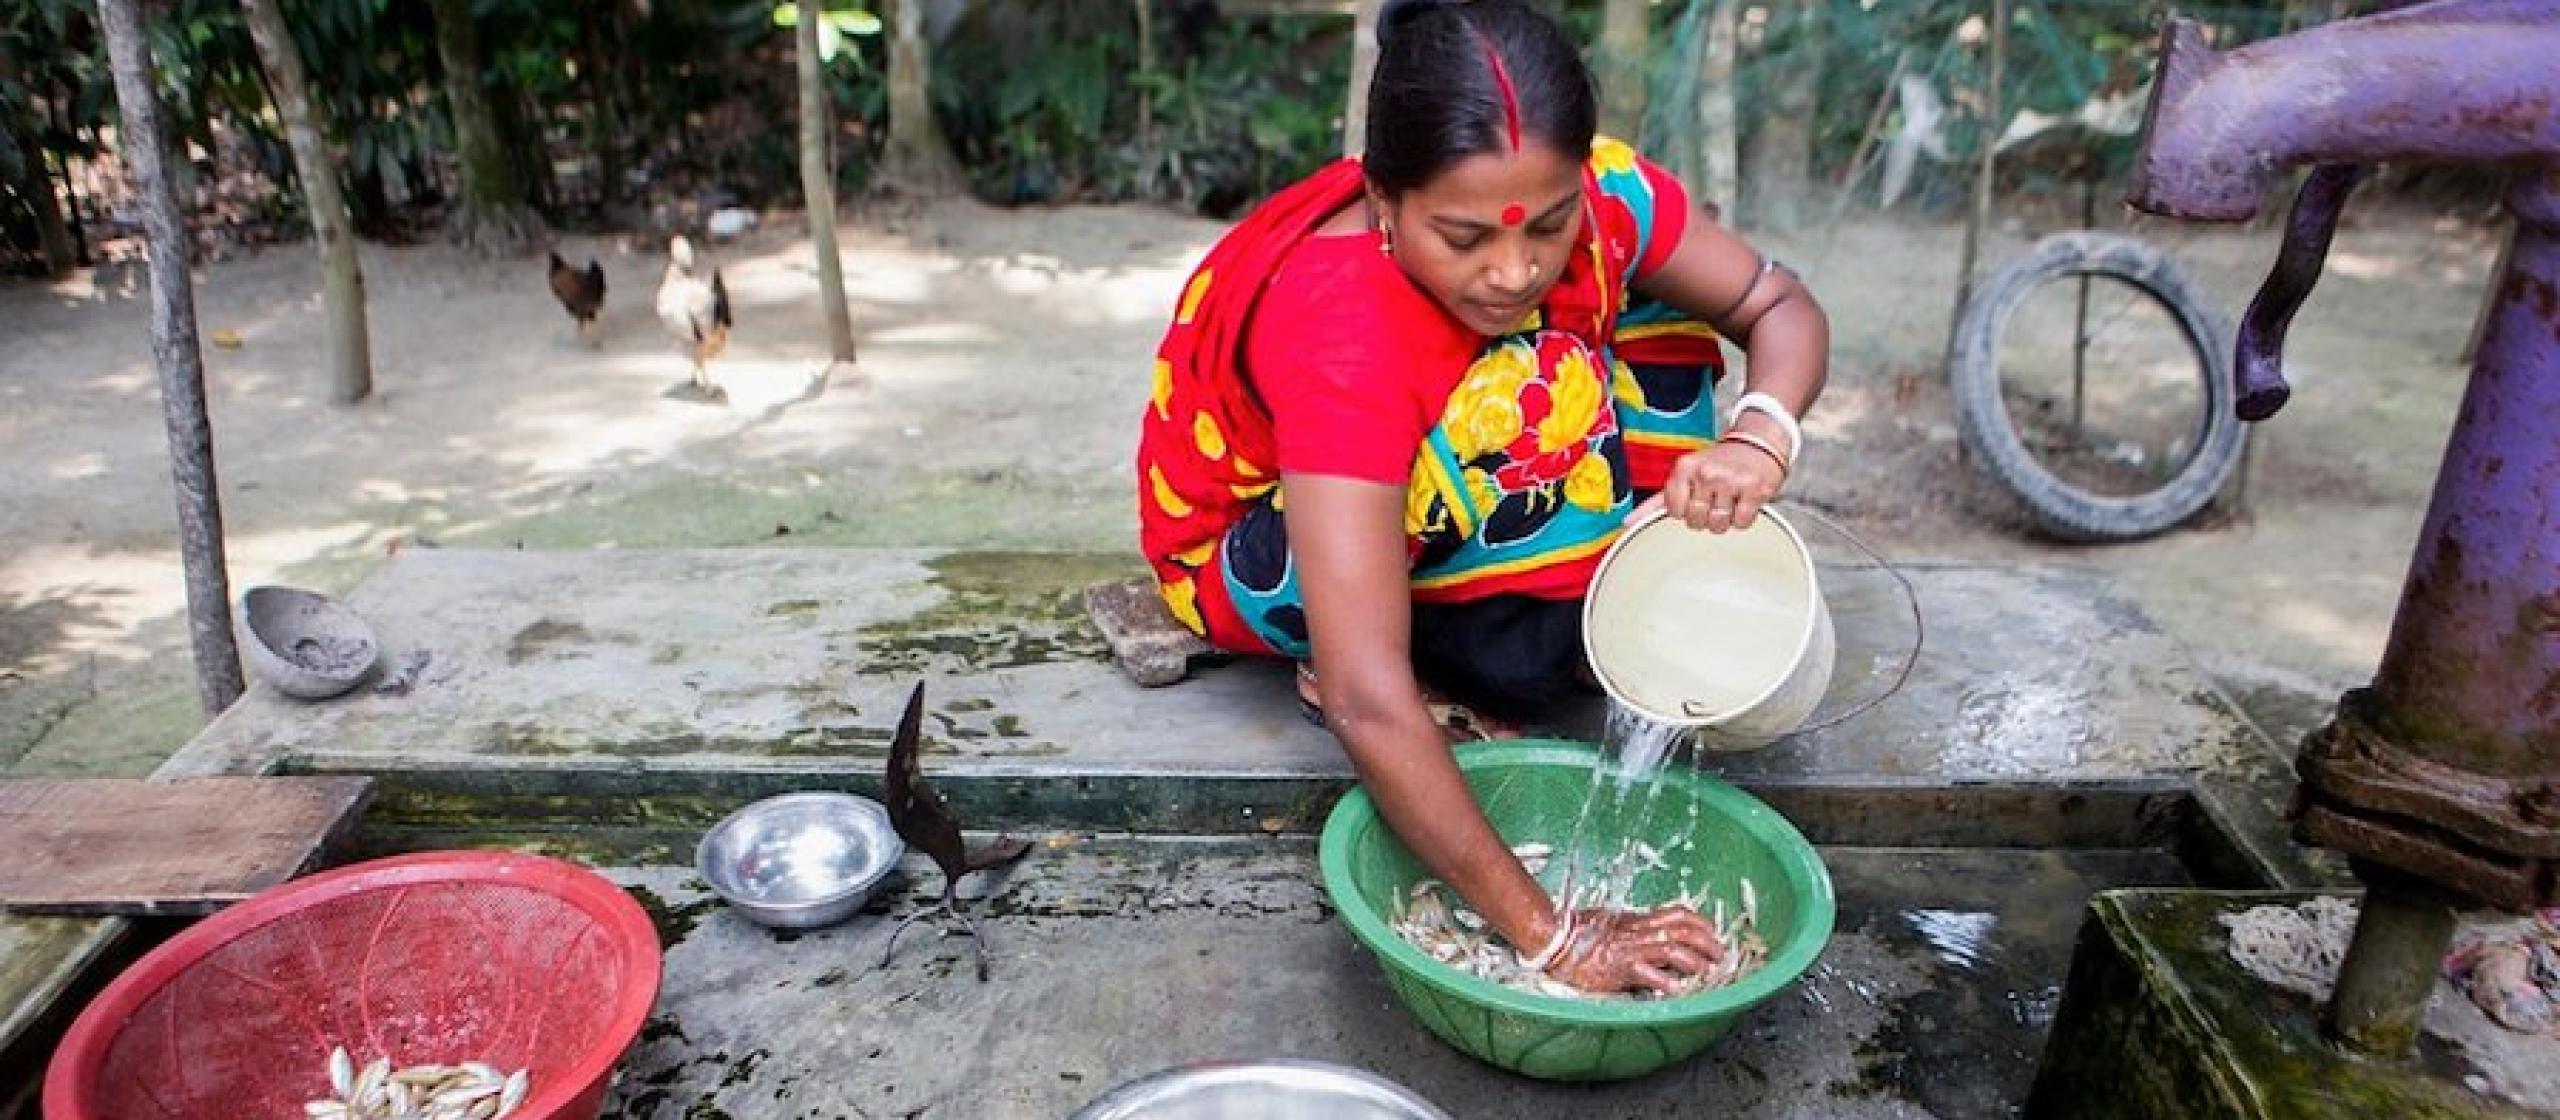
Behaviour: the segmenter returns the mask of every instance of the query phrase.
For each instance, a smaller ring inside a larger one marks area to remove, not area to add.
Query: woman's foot
[[[1462,703],[1446,698],[1425,685],[1423,692],[1426,707],[1434,721],[1455,742],[1520,739],[1525,735],[1523,726],[1483,714]],[[1320,727],[1328,727],[1323,715],[1316,675],[1311,665],[1302,662],[1297,665],[1296,682],[1302,713],[1310,722]]]

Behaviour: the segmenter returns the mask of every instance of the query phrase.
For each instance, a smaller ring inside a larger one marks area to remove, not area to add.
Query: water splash
[[[1542,883],[1568,908],[1623,908],[1630,905],[1636,879],[1647,871],[1666,866],[1662,852],[1645,839],[1655,836],[1674,849],[1688,844],[1700,821],[1696,802],[1687,801],[1687,820],[1675,829],[1656,827],[1653,818],[1661,796],[1660,772],[1692,743],[1688,728],[1651,719],[1628,706],[1612,702],[1600,756],[1572,831],[1559,840],[1555,884]],[[1594,830],[1595,816],[1608,827]]]
[[[1943,960],[1960,968],[1970,969],[1980,966],[1989,957],[1990,938],[1997,924],[1997,916],[1986,912],[1922,909],[1905,912],[1903,916],[1914,932]]]
[[[1603,768],[1615,771],[1618,787],[1622,794],[1637,778],[1650,779],[1685,741],[1688,729],[1679,725],[1657,721],[1624,704],[1613,702],[1606,724],[1603,747]]]

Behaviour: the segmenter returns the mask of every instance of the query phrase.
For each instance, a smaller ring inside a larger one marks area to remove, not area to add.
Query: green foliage
[[[94,154],[100,130],[109,124],[113,93],[104,47],[87,4],[76,0],[6,0],[0,3],[0,259],[17,256],[36,261],[40,242],[37,207],[51,205],[39,196],[19,197],[24,189],[51,190],[50,176],[68,160]]]
[[[108,123],[114,93],[103,46],[87,3],[82,0],[14,0],[0,6],[0,114],[5,114],[14,129],[47,151],[72,155],[87,155],[86,144],[96,129]]]
[[[1338,154],[1338,117],[1349,62],[1347,19],[1228,17],[1209,24],[1187,52],[1159,26],[1151,59],[1142,59],[1133,9],[1125,2],[1082,1],[1002,10],[1001,25],[984,9],[951,40],[937,60],[933,98],[947,137],[984,197],[1006,203],[1083,199],[1172,201],[1212,215],[1228,215]]]
[[[992,201],[1155,200],[1228,216],[1337,154],[1352,29],[1343,16],[1216,16],[1207,0],[1150,0],[1152,42],[1141,45],[1136,0],[969,0],[954,26],[936,29],[931,99],[943,131],[981,194]],[[798,199],[794,61],[798,0],[472,0],[484,55],[482,81],[507,134],[508,158],[550,217],[598,202],[574,182],[650,202],[790,203]],[[1988,129],[1977,107],[1989,51],[1968,29],[1990,0],[1812,0],[1815,35],[1768,0],[1744,0],[1737,92],[1742,128],[1765,118],[1779,78],[1810,65],[1822,74],[1813,137],[1816,172],[1839,178],[1900,60],[1946,98],[1949,165],[1921,167],[1920,198],[1955,199]],[[439,60],[427,5],[410,0],[279,0],[310,73],[314,108],[343,157],[349,197],[368,237],[397,233],[411,209],[433,213],[451,173]],[[0,184],[89,153],[115,110],[92,0],[0,0]],[[236,0],[152,0],[146,18],[174,131],[209,150],[217,123],[293,201],[292,170]],[[2006,105],[2055,115],[2144,82],[2167,0],[2013,0]],[[822,0],[821,49],[841,128],[836,162],[848,190],[863,185],[885,132],[887,48],[878,17],[854,0]],[[1695,135],[1697,0],[1656,0],[1649,112],[1640,144],[1666,158]],[[2132,142],[2067,130],[2002,156],[2010,184],[2036,187],[2118,172]],[[2176,11],[2208,20],[2226,46],[2332,12],[2326,0],[2208,0]],[[1586,42],[1597,32],[1601,0],[1537,0]],[[31,209],[0,197],[0,237],[24,246]]]
[[[843,52],[848,38],[877,36],[883,27],[877,16],[867,11],[855,10],[824,11],[819,27],[820,59],[831,64]],[[799,26],[800,8],[796,2],[785,2],[776,6],[773,13],[774,26],[794,30]],[[858,63],[859,54],[850,56]]]
[[[1124,139],[1105,177],[1105,197],[1170,200],[1214,216],[1227,216],[1335,158],[1340,153],[1342,92],[1348,77],[1348,29],[1296,18],[1259,26],[1222,24],[1200,57],[1185,60],[1177,74],[1151,73],[1139,87],[1157,124],[1153,135]]]
[[[1945,103],[1944,138],[1952,160],[1944,167],[1922,166],[1916,187],[1923,198],[1958,198],[1983,143],[1998,132],[1985,127],[1980,98],[1988,83],[1987,0],[1811,0],[1818,33],[1809,34],[1800,21],[1772,19],[1753,39],[1748,19],[1736,74],[1738,118],[1746,131],[1767,115],[1779,78],[1813,66],[1822,75],[1813,138],[1815,167],[1844,174],[1898,66],[1928,79]],[[2160,24],[2172,13],[2208,22],[2218,43],[2228,47],[2278,33],[2288,11],[2312,5],[2274,0],[2230,0],[2224,3],[2170,3],[2165,0],[2013,0],[2003,81],[2003,120],[2021,110],[2066,116],[2091,99],[2134,91],[2149,79]],[[1695,136],[1699,24],[1711,0],[1666,0],[1655,7],[1658,18],[1642,147],[1665,154]],[[2004,175],[2015,185],[2059,188],[2093,177],[2120,178],[2136,140],[2067,129],[2003,154]],[[1902,122],[1890,104],[1882,132],[1889,138]],[[1770,10],[1768,3],[1744,0],[1744,10]]]
[[[377,237],[387,234],[395,197],[432,196],[438,191],[432,153],[448,149],[449,132],[441,99],[426,95],[421,67],[410,61],[434,59],[433,27],[425,5],[384,0],[279,0],[304,62],[315,118],[342,153],[341,172],[359,229]],[[228,119],[247,128],[261,116],[234,112]]]

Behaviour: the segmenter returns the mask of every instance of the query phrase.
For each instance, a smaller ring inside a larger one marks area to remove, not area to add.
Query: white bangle
[[[1787,443],[1787,461],[1791,466],[1801,460],[1803,436],[1799,423],[1781,402],[1766,392],[1746,392],[1735,404],[1729,427],[1739,422],[1744,412],[1757,411],[1772,418],[1780,427]]]

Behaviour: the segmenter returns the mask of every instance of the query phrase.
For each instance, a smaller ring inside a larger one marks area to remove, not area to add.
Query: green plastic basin
[[[1637,1077],[1697,1054],[1722,1036],[1739,1016],[1795,981],[1818,956],[1834,927],[1835,905],[1831,882],[1813,846],[1777,811],[1729,784],[1682,766],[1669,766],[1657,778],[1665,784],[1643,820],[1667,866],[1646,871],[1634,880],[1631,902],[1644,907],[1677,897],[1685,867],[1689,885],[1735,904],[1743,876],[1751,879],[1770,956],[1765,966],[1724,988],[1665,1000],[1576,1000],[1515,990],[1465,974],[1402,940],[1390,926],[1399,900],[1427,871],[1378,816],[1364,789],[1355,788],[1334,807],[1320,842],[1324,888],[1353,936],[1377,956],[1400,999],[1432,1032],[1460,1050],[1497,1067],[1545,1080],[1588,1081]],[[1561,860],[1588,791],[1598,752],[1589,745],[1545,740],[1459,746],[1456,755],[1480,804],[1507,843],[1553,843]],[[1637,795],[1622,810],[1605,797],[1593,815],[1584,844],[1615,853],[1637,813]],[[1697,812],[1691,846],[1673,851],[1667,843],[1695,806]]]

